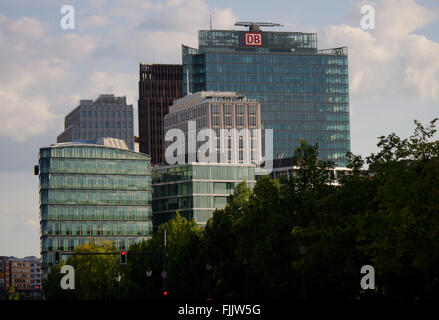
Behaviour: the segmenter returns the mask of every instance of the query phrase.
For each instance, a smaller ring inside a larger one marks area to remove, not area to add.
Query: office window
[[[220,114],[220,106],[215,104],[211,106],[212,114]]]

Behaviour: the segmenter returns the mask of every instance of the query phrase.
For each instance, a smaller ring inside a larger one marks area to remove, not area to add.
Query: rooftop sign
[[[248,46],[262,46],[262,34],[260,33],[245,33],[245,45]]]

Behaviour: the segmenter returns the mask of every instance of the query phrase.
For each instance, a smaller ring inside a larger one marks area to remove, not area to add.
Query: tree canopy
[[[150,240],[130,246],[129,251],[158,252],[162,251],[162,231],[167,231],[167,287],[170,297],[204,299],[209,295],[214,299],[241,298],[287,298],[291,300],[326,299],[430,299],[439,297],[439,141],[434,139],[438,119],[434,119],[426,128],[416,120],[414,134],[405,140],[393,133],[379,138],[378,152],[365,158],[351,153],[347,154],[349,173],[340,178],[340,185],[331,184],[328,172],[335,164],[318,159],[318,146],[302,141],[292,157],[296,169],[290,180],[275,180],[262,176],[251,190],[244,181],[237,186],[225,208],[216,210],[203,229],[177,214],[174,219],[162,225]],[[126,298],[146,299],[150,290],[153,298],[160,297],[162,285],[160,274],[163,268],[161,254],[129,257],[127,266],[121,271],[115,258],[84,259],[77,255],[68,261],[78,267],[78,280],[78,287],[90,293],[80,293],[76,298],[108,297],[107,292],[113,291],[115,272],[122,272],[125,278]],[[365,265],[372,265],[376,272],[375,289],[365,291],[360,287],[361,269]],[[148,267],[153,271],[151,279],[147,279],[145,271]],[[91,246],[77,250],[92,250]]]

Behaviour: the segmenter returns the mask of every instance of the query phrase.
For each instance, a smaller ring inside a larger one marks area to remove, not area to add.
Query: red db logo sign
[[[248,46],[262,46],[262,34],[260,33],[246,33],[245,36],[245,45]]]

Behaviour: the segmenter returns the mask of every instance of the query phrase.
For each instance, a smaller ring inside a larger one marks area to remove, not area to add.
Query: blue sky
[[[0,160],[0,255],[26,256],[39,254],[38,179],[33,174],[33,167],[38,161],[38,149],[55,142],[57,136],[63,129],[63,117],[78,104],[79,99],[95,99],[101,93],[124,94],[137,111],[138,62],[159,63],[181,63],[180,47],[182,43],[197,47],[197,30],[208,28],[211,13],[214,29],[232,29],[235,21],[260,21],[282,23],[285,31],[318,32],[318,48],[349,46],[351,129],[352,152],[366,156],[376,150],[377,137],[394,132],[405,138],[412,133],[414,119],[426,122],[439,115],[439,0],[385,0],[367,1],[345,0],[306,0],[302,1],[282,0],[261,1],[165,0],[92,0],[88,1],[20,0],[2,0],[0,5],[0,147],[2,151]],[[360,7],[366,4],[374,5],[376,17],[376,29],[364,31],[360,27]],[[60,8],[67,3],[75,8],[76,30],[67,31],[60,28]]]

